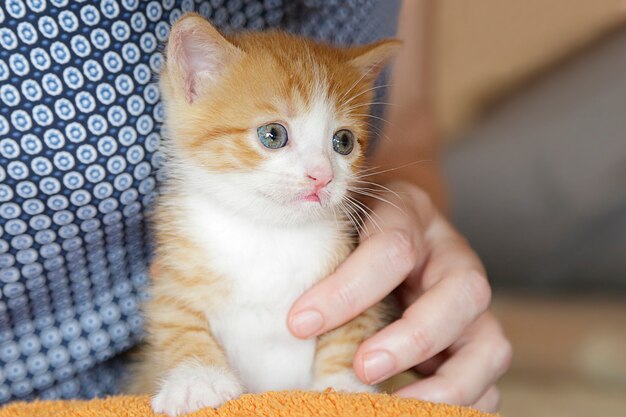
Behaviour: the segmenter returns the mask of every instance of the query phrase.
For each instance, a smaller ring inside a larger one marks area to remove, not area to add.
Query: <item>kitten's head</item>
[[[166,111],[165,130],[170,139],[171,169],[176,186],[203,193],[235,212],[283,222],[304,221],[338,212],[352,181],[359,171],[367,145],[370,122],[368,114],[373,95],[373,83],[382,68],[399,47],[399,41],[386,40],[370,45],[352,48],[336,48],[278,32],[244,34],[226,38],[200,16],[191,13],[179,20],[172,28],[168,43],[166,64],[161,75],[161,88]]]

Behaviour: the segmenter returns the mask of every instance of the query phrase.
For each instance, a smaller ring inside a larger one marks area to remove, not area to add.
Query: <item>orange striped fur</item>
[[[241,209],[241,220],[235,220],[240,212],[227,190],[222,192],[215,179],[227,175],[248,175],[253,180],[254,173],[267,171],[267,161],[279,154],[264,148],[254,141],[257,127],[267,123],[278,122],[288,125],[296,118],[306,118],[308,110],[323,96],[332,111],[328,112],[334,123],[353,132],[357,142],[354,153],[345,157],[332,154],[334,167],[340,166],[350,174],[357,174],[363,162],[368,140],[368,108],[373,96],[372,85],[379,71],[399,44],[391,40],[356,48],[337,48],[279,32],[247,33],[225,38],[197,14],[188,14],[173,26],[167,48],[167,62],[159,78],[166,115],[164,130],[169,156],[167,171],[168,179],[156,208],[155,218],[158,273],[152,277],[151,299],[145,306],[148,337],[129,392],[154,394],[153,407],[174,416],[205,406],[216,406],[256,385],[245,380],[244,369],[231,361],[226,339],[231,334],[215,321],[240,296],[236,277],[224,265],[230,255],[240,257],[243,266],[259,259],[246,260],[250,252],[239,248],[221,253],[222,245],[210,246],[211,239],[222,232],[197,231],[206,224],[209,231],[228,221],[247,223],[247,213],[258,214],[249,205],[265,203],[261,195]],[[310,286],[333,271],[353,249],[354,241],[350,228],[343,227],[346,218],[331,207],[314,207],[309,214],[281,215],[276,227],[282,230],[277,236],[288,236],[292,226],[296,235],[319,220],[323,231],[333,220],[335,226],[327,231],[329,242],[301,241],[303,246],[320,255],[319,261],[308,259],[312,266],[305,272],[313,277],[303,286]],[[305,346],[315,355],[315,363],[311,370],[313,381],[319,381],[338,373],[352,373],[352,358],[358,345],[383,325],[386,319],[382,306],[376,306],[346,325],[327,334]],[[213,374],[218,381],[205,386],[206,394],[194,392],[205,383],[200,377],[181,393],[170,383],[176,370],[191,376],[199,368],[218,370]],[[263,239],[263,230],[273,233],[273,218],[265,228],[261,212],[250,224],[250,239]],[[283,264],[267,276],[271,282],[290,281],[294,276],[281,276]],[[242,235],[242,245],[247,239],[244,227],[232,230],[233,240]],[[206,211],[196,210],[194,202],[212,200]],[[279,202],[273,210],[280,210],[292,203]],[[268,193],[274,192],[281,184],[268,185]],[[298,179],[291,188],[299,188],[303,181]],[[224,219],[219,221],[212,210],[217,210]],[[297,262],[291,269],[299,272]]]

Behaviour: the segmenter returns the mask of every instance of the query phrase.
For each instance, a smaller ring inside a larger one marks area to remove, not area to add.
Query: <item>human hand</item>
[[[344,324],[384,298],[395,289],[404,310],[402,317],[362,343],[354,357],[354,371],[363,382],[375,384],[412,367],[427,377],[397,391],[398,395],[431,401],[470,406],[486,411],[496,411],[500,397],[495,383],[509,367],[512,350],[495,317],[488,311],[491,293],[482,263],[463,238],[435,208],[426,194],[414,185],[402,181],[387,185],[394,193],[384,195],[390,204],[377,200],[372,206],[373,215],[367,223],[358,248],[329,276],[300,297],[291,309],[288,321],[291,333],[302,338],[318,335]],[[298,314],[313,311],[307,316]]]

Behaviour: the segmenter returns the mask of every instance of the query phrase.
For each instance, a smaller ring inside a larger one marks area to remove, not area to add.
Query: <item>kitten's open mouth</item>
[[[315,202],[320,203],[320,199],[317,193],[313,193],[309,195],[302,198],[304,201]]]

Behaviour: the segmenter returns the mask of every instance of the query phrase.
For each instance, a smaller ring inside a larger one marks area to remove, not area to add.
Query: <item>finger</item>
[[[383,197],[378,197],[374,201],[369,210],[364,210],[369,213],[363,215],[363,226],[359,235],[361,243],[381,231],[397,229],[401,230],[424,229],[420,225],[418,215],[414,207],[407,204],[407,202],[396,197],[400,195],[396,194]]]
[[[413,369],[421,376],[429,376],[434,374],[440,366],[448,360],[450,356],[446,350],[445,350],[419,364],[415,365]]]
[[[466,406],[478,402],[509,367],[512,353],[511,346],[503,335],[499,326],[495,320],[490,314],[486,314],[472,326],[467,336],[456,345],[451,348],[455,350],[449,360],[440,366],[434,375],[419,381],[397,392],[399,396],[418,398],[434,402],[442,402]]]
[[[384,219],[384,228],[404,227],[406,219],[410,219],[412,225],[424,230],[426,225],[429,225],[437,215],[437,211],[428,194],[422,190],[412,185],[401,182],[389,183],[385,190],[389,192],[382,196],[372,197],[368,204],[374,212],[378,215],[377,219]],[[365,222],[369,225],[374,222]]]
[[[406,276],[425,256],[423,251],[416,248],[415,237],[401,230],[391,230],[373,236],[362,243],[339,267],[335,272],[315,286],[296,301],[289,314],[288,323],[289,329],[295,336],[304,338],[319,334],[339,326],[352,319],[369,307],[380,301],[402,282]]]
[[[471,274],[476,273],[484,277],[485,272],[480,260],[465,240],[452,227],[447,221],[437,215],[425,231],[425,242],[430,249],[428,260],[421,271],[414,271],[412,275],[398,291],[398,295],[404,305],[411,305],[423,294],[443,279],[452,274]]]
[[[493,386],[487,390],[487,391],[477,402],[472,405],[472,408],[482,411],[490,413],[494,413],[499,409],[500,405],[500,393],[496,386]]]
[[[355,370],[360,379],[367,383],[373,384],[425,361],[445,349],[456,341],[470,323],[486,310],[490,301],[490,288],[484,276],[474,271],[461,271],[456,273],[452,273],[436,284],[404,312],[402,318],[391,324],[363,343],[357,351],[355,358]]]

